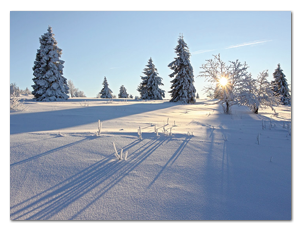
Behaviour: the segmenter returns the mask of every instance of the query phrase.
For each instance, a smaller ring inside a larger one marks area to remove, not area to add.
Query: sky
[[[128,93],[138,97],[137,87],[140,83],[143,70],[146,66],[149,58],[151,57],[164,84],[163,88],[166,92],[166,98],[170,97],[168,93],[171,85],[169,74],[173,73],[168,67],[169,63],[173,61],[176,56],[175,49],[178,38],[182,34],[191,54],[190,61],[194,71],[196,90],[202,97],[204,93],[203,88],[208,85],[204,78],[198,77],[202,65],[207,60],[220,53],[222,58],[225,62],[239,60],[248,64],[250,73],[255,77],[264,70],[269,70],[269,81],[274,80],[272,75],[279,62],[290,84],[291,81],[291,11],[182,11],[85,11],[81,12],[73,11],[10,11],[10,83],[16,83],[22,90],[27,87],[31,90],[33,74],[33,66],[37,50],[40,46],[39,39],[47,30],[48,26],[51,26],[59,47],[62,51],[61,60],[65,61],[64,65],[63,76],[73,81],[75,87],[84,92],[87,97],[95,97],[102,88],[103,78],[107,78],[109,86],[117,96],[120,86],[124,84]]]

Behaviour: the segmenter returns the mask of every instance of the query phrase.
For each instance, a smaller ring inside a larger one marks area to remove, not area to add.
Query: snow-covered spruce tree
[[[107,81],[106,77],[104,77],[103,86],[103,87],[100,93],[98,94],[100,94],[100,98],[113,98],[112,91],[109,87],[109,85]]]
[[[274,95],[280,97],[280,102],[285,105],[289,105],[291,101],[290,92],[289,94],[289,89],[286,77],[283,71],[280,67],[280,64],[278,64],[278,66],[274,73],[273,72],[273,76],[275,80],[271,82],[272,86],[272,89],[274,93]]]
[[[137,91],[139,91],[141,98],[141,99],[145,99],[152,100],[150,99],[158,100],[162,100],[165,95],[165,91],[159,88],[160,85],[163,85],[162,80],[162,78],[158,76],[158,73],[153,62],[151,57],[148,62],[147,68],[145,68],[143,74],[144,72],[145,76],[141,76],[142,81],[138,87]]]
[[[64,61],[60,59],[63,50],[59,48],[52,32],[52,28],[48,27],[47,33],[46,33],[40,37],[40,48],[37,50],[36,59],[34,63],[33,71],[34,79],[33,77],[34,85],[32,85],[33,90],[32,93],[37,101],[46,101],[67,100],[69,96],[67,94],[69,89],[67,83],[67,79],[63,75],[63,65]]]
[[[129,94],[127,94],[127,90],[126,89],[123,84],[120,88],[120,91],[118,95],[118,98],[128,98]]]
[[[174,61],[167,66],[174,72],[168,76],[174,79],[171,82],[171,90],[168,92],[171,94],[171,98],[170,102],[175,102],[180,101],[184,103],[195,103],[196,101],[195,96],[196,90],[194,86],[194,79],[193,70],[192,66],[190,62],[190,53],[188,47],[183,38],[184,37],[179,37],[178,44],[175,49],[177,56]]]

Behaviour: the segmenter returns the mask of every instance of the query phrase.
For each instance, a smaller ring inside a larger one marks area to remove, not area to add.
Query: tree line
[[[269,107],[273,108],[276,104],[291,104],[291,97],[286,78],[279,64],[273,75],[274,79],[271,83],[267,81],[268,74],[267,70],[262,71],[255,80],[248,71],[248,65],[237,60],[226,63],[221,60],[220,53],[200,66],[202,70],[198,77],[202,77],[211,84],[205,90],[208,94],[208,96],[219,99],[222,104],[225,113],[229,113],[232,105],[247,105],[253,112],[258,113],[258,110],[263,107]],[[49,26],[47,32],[40,37],[40,47],[37,51],[33,69],[33,80],[34,84],[32,93],[37,101],[47,101],[66,100],[69,98],[68,93],[72,97],[86,96],[76,88],[71,80],[67,82],[67,80],[63,75],[63,67],[64,61],[60,60],[62,50],[58,47],[51,27]],[[169,75],[171,79],[170,102],[195,103],[198,96],[194,84],[194,77],[193,70],[190,60],[190,55],[189,48],[181,35],[175,50],[177,56],[168,66],[173,72]],[[160,88],[163,84],[151,57],[141,77],[141,81],[137,89],[141,99],[154,100],[162,100],[165,96],[165,91]],[[103,82],[103,87],[97,95],[101,98],[111,98],[115,97],[105,76]],[[128,94],[126,88],[122,85],[119,92],[118,97],[123,98],[133,97]],[[222,83],[224,78],[225,84]]]
[[[269,75],[267,69],[259,73],[256,79],[251,76],[253,75],[247,71],[249,67],[246,62],[242,63],[238,60],[234,61],[230,61],[227,63],[221,60],[220,54],[213,56],[213,59],[206,60],[206,63],[202,65],[200,75],[197,77],[204,77],[210,84],[205,90],[214,98],[219,99],[223,107],[224,113],[229,113],[233,105],[244,105],[249,107],[254,113],[258,113],[259,109],[266,107],[270,107],[275,111],[273,107],[279,104],[290,105],[291,103],[291,96],[286,77],[283,72],[279,63],[273,74],[274,81],[270,82],[267,79]],[[227,80],[224,85],[221,81],[223,78]]]

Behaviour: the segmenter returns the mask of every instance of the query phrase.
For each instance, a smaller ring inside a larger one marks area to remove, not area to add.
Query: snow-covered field
[[[36,102],[29,99],[25,100],[26,111],[10,113],[10,212],[12,220],[291,220],[291,136],[288,129],[291,125],[291,108],[286,106],[277,107],[278,116],[274,116],[270,109],[261,110],[258,115],[251,113],[247,107],[234,106],[230,115],[223,114],[221,106],[214,100],[199,100],[195,105],[171,103],[167,100],[159,101],[140,101],[116,99],[112,102],[103,99],[89,98],[76,98],[61,102]],[[128,152],[126,160],[118,160],[114,155],[113,141],[119,153],[123,148],[123,155]],[[96,135],[99,119],[102,123],[101,135]],[[139,126],[142,132],[142,141],[138,136]],[[169,131],[165,135],[163,128]],[[158,136],[154,131],[158,128]],[[264,122],[265,129],[261,129]]]

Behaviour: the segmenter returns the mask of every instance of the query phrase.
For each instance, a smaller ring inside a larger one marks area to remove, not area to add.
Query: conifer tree
[[[126,89],[123,84],[120,88],[120,91],[118,95],[118,98],[128,98],[129,94],[127,94],[127,90]]]
[[[31,92],[28,88],[27,86],[24,92],[25,95],[30,95],[31,93]]]
[[[286,77],[283,71],[280,67],[280,64],[278,64],[278,66],[274,73],[273,72],[273,76],[275,80],[271,82],[272,86],[272,89],[274,93],[274,95],[280,98],[280,102],[285,105],[289,105],[291,100],[289,89]]]
[[[107,81],[106,77],[104,77],[103,86],[103,87],[100,93],[98,94],[100,94],[100,98],[113,98],[112,91],[109,87],[109,85]]]
[[[173,62],[172,62],[167,66],[174,72],[168,76],[174,79],[170,81],[172,82],[171,89],[169,92],[171,94],[171,98],[170,102],[175,102],[180,101],[184,103],[196,103],[195,96],[196,90],[193,84],[194,82],[193,68],[190,62],[190,53],[187,45],[183,39],[183,37],[179,37],[178,44],[175,49],[177,56]]]
[[[32,93],[37,101],[46,101],[67,100],[68,96],[69,88],[67,84],[67,79],[63,75],[63,65],[64,61],[60,59],[62,53],[62,49],[57,46],[57,42],[54,37],[51,26],[49,26],[46,33],[40,37],[40,47],[37,51],[36,58],[33,69],[34,73],[33,72],[34,78],[33,77],[34,85],[32,85],[33,90]]]
[[[145,76],[141,76],[142,81],[139,86],[137,90],[139,91],[141,98],[142,99],[147,99],[162,100],[165,95],[165,91],[160,89],[158,85],[163,85],[162,80],[162,78],[158,76],[158,73],[153,62],[151,57],[148,62],[147,68],[145,68],[143,74],[144,72]]]

